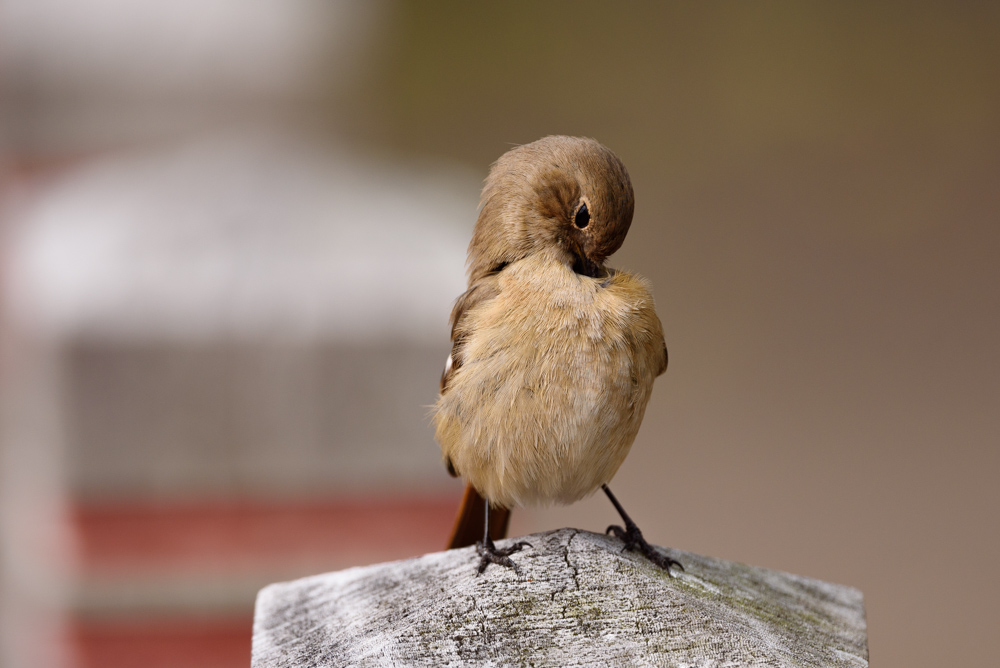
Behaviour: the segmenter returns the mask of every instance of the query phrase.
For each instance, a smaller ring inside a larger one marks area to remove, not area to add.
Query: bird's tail
[[[485,499],[477,493],[471,485],[467,485],[452,532],[448,545],[448,550],[473,545],[481,541],[484,533],[485,511]],[[490,509],[490,536],[494,541],[506,537],[510,516],[510,510],[493,506]]]

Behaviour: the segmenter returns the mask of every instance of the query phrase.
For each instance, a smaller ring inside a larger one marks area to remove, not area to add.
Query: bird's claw
[[[670,568],[674,566],[683,571],[684,569],[681,563],[655,550],[644,538],[640,530],[636,524],[628,522],[625,528],[613,524],[607,528],[606,534],[612,534],[624,542],[624,549],[641,552],[645,557],[665,571],[673,578]]]
[[[501,565],[512,569],[520,576],[520,570],[515,562],[510,559],[510,555],[519,551],[526,547],[533,547],[530,543],[523,541],[518,542],[508,547],[501,549],[496,548],[491,538],[486,540],[485,543],[477,543],[477,551],[481,557],[478,568],[477,575],[482,574],[491,563]]]

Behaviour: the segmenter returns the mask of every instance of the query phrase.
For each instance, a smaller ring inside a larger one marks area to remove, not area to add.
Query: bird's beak
[[[600,265],[589,258],[581,246],[578,243],[572,242],[572,251],[575,259],[573,267],[574,272],[593,278],[598,278],[602,273],[602,269]]]

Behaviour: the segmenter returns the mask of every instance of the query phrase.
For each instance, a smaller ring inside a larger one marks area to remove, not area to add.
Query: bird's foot
[[[482,574],[491,563],[500,565],[511,568],[520,575],[519,567],[510,559],[510,555],[519,551],[526,547],[532,547],[530,543],[523,541],[518,542],[508,547],[501,549],[497,549],[492,539],[488,538],[483,542],[477,544],[477,551],[481,557],[477,574]]]
[[[670,569],[672,565],[683,571],[684,569],[681,563],[655,550],[644,538],[639,528],[634,522],[628,521],[625,528],[615,525],[609,526],[606,533],[615,535],[624,542],[626,550],[640,552],[648,559],[672,576]]]

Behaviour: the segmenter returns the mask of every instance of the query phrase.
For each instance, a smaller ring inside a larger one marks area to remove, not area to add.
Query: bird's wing
[[[496,271],[475,281],[468,290],[457,299],[450,318],[452,348],[441,377],[440,391],[443,395],[448,390],[450,381],[462,364],[464,347],[470,334],[467,316],[472,309],[496,297],[500,290]],[[479,541],[484,531],[485,500],[471,485],[467,485],[447,547],[453,549],[472,545]],[[505,508],[491,508],[489,534],[494,541],[505,537],[511,513]],[[453,477],[458,475],[450,461],[446,460],[448,471]]]
[[[468,324],[466,317],[473,308],[495,298],[500,292],[498,279],[496,274],[490,274],[474,282],[470,288],[457,299],[450,318],[452,349],[450,354],[446,361],[440,384],[440,391],[443,395],[448,389],[450,380],[463,363],[463,357],[464,347],[469,335]]]

